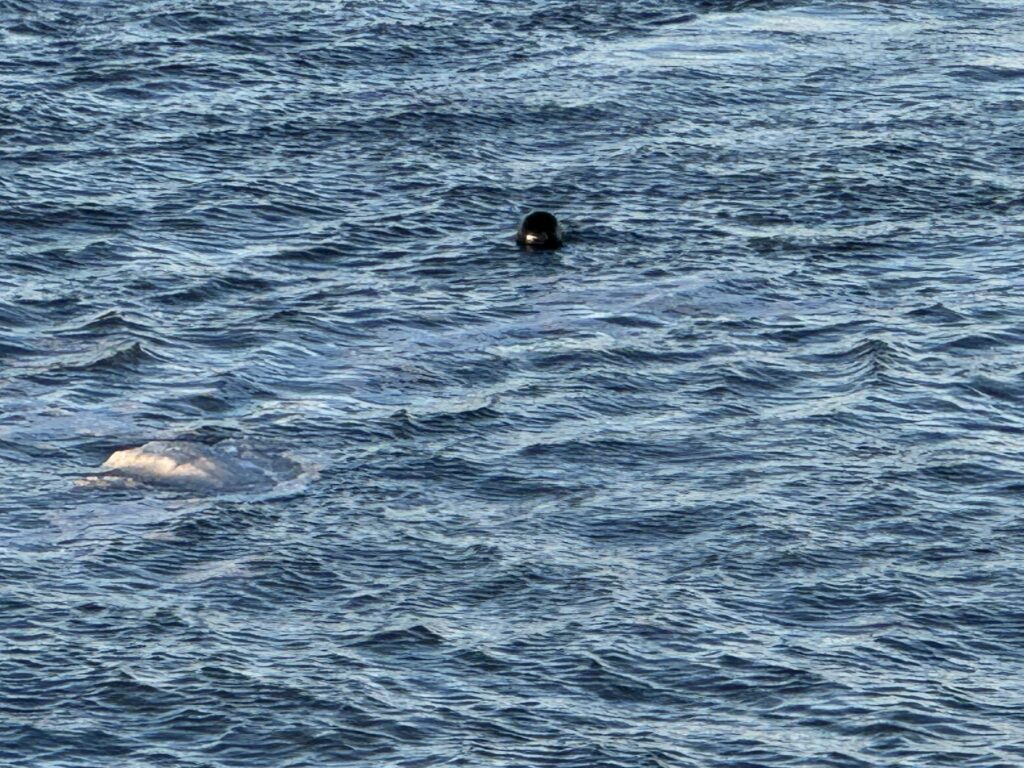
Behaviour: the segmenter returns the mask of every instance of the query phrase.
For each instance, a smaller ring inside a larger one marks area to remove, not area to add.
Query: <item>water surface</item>
[[[347,3],[316,0],[144,2],[0,1],[0,763],[18,766],[664,766],[1019,766],[1024,759],[1022,535],[1024,331],[1020,254],[1024,223],[1024,11],[1018,2],[555,2]],[[213,444],[227,438],[294,453],[320,474],[283,492],[210,493],[162,487],[82,487],[112,452],[163,439]],[[556,210],[572,232],[558,254],[520,254],[511,243],[517,218],[534,206]]]

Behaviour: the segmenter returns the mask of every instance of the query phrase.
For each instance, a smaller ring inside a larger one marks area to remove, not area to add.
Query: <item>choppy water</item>
[[[489,2],[424,3],[0,0],[0,762],[6,766],[923,766],[1018,766],[1024,763],[1024,464],[1024,280],[1024,8],[1016,0],[843,3]],[[231,438],[298,456],[320,474],[284,492],[203,495],[169,488],[81,486],[111,452],[154,440]],[[572,235],[558,254],[524,255],[511,246],[517,217],[533,206],[558,211]]]

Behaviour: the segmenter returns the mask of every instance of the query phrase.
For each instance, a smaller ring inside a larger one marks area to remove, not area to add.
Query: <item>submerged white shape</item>
[[[153,441],[138,447],[114,452],[102,465],[102,469],[110,471],[102,478],[126,480],[143,483],[210,492],[265,491],[298,478],[304,468],[297,462],[282,454],[258,449],[244,442],[226,440],[212,445],[185,441]]]
[[[251,556],[241,558],[215,561],[209,562],[190,569],[179,575],[176,580],[180,583],[196,583],[221,578],[242,578],[254,575],[255,571],[247,567],[248,563],[260,561],[258,557]]]

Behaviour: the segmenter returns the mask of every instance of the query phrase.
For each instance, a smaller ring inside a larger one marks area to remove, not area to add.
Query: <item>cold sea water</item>
[[[1024,6],[1017,0],[826,2],[329,2],[322,0],[0,0],[0,765],[11,768],[429,766],[681,768],[711,766],[1017,767],[1024,763]],[[101,464],[156,439],[186,467],[205,451],[249,451],[274,472],[219,465],[231,487],[111,477]],[[517,219],[533,207],[556,211],[570,233],[560,252],[518,252],[512,241]]]

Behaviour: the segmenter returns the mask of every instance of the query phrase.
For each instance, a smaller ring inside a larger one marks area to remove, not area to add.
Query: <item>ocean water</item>
[[[0,0],[0,764],[12,768],[298,766],[654,768],[797,766],[1010,768],[1024,764],[1024,10],[1019,0],[801,3],[560,0],[355,3],[320,0]],[[106,458],[154,440],[245,446],[304,469],[288,482],[230,490],[98,482]],[[521,253],[511,242],[518,217],[534,207],[556,211],[570,235],[557,253]]]

